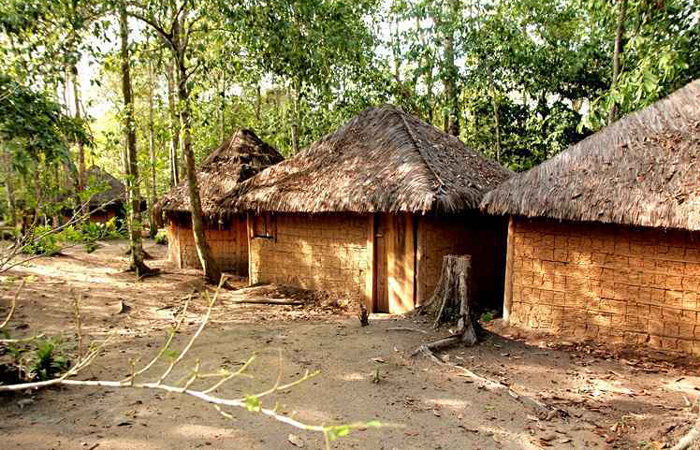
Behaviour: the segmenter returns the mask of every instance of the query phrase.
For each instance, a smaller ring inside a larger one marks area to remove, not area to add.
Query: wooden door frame
[[[405,220],[404,228],[407,247],[408,252],[404,256],[404,269],[408,268],[412,269],[412,277],[405,277],[402,281],[405,293],[409,295],[414,307],[418,306],[419,286],[419,269],[420,247],[418,218],[410,213],[386,213],[387,222],[384,227],[394,227],[392,220]],[[378,221],[382,220],[381,213],[373,213],[368,216],[367,237],[367,252],[368,268],[365,280],[365,305],[370,312],[377,312],[378,304],[378,264],[379,258],[376,232],[378,227]],[[394,251],[394,244],[386,240],[387,236],[393,238],[392,232],[383,229],[384,251]],[[395,270],[393,259],[396,255],[387,255],[387,266],[385,276],[389,277]],[[387,292],[388,305],[391,310],[391,298]],[[388,279],[385,286],[389,286]],[[408,282],[412,286],[407,286]]]

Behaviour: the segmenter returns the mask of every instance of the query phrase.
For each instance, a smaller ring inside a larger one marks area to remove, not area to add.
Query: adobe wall
[[[247,276],[248,260],[247,247],[246,220],[245,216],[231,218],[227,223],[220,225],[206,224],[205,229],[205,237],[211,249],[213,258],[220,266],[221,270],[231,272],[243,276]],[[175,263],[180,268],[189,268],[202,269],[197,253],[191,223],[186,220],[170,218],[168,222],[168,230],[169,260]]]
[[[700,355],[700,312],[698,293],[700,282],[700,233],[629,227],[591,223],[584,224],[515,217],[513,221],[512,302],[509,322],[535,330],[578,338],[588,338],[608,342],[647,345],[654,348],[681,351]]]
[[[96,211],[90,215],[89,220],[91,222],[104,224],[116,216],[116,212],[112,209],[105,210],[107,211],[102,210]]]
[[[250,246],[250,283],[269,282],[297,286],[302,288],[354,294],[360,296],[364,294],[366,280],[365,275],[371,264],[367,243],[369,220],[367,215],[336,214],[318,215],[276,214],[272,216],[274,230],[272,238],[251,237]]]
[[[418,305],[430,298],[439,280],[443,256],[450,254],[468,254],[472,256],[472,285],[474,298],[480,310],[491,309],[500,310],[502,306],[506,249],[506,220],[500,217],[485,216],[475,212],[456,216],[416,216],[418,223]]]

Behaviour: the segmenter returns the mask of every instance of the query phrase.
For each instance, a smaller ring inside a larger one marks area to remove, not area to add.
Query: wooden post
[[[413,310],[415,306],[415,243],[414,235],[413,214],[409,213],[405,213],[404,217],[405,223],[405,227],[403,263],[403,274],[404,280],[403,299],[401,299],[402,309],[400,313],[408,312]]]
[[[510,216],[508,225],[507,240],[506,265],[505,270],[504,300],[503,305],[503,322],[508,325],[509,319],[512,304],[513,278],[514,246],[514,221],[512,216]]]
[[[246,214],[246,225],[247,233],[246,233],[248,249],[248,280],[250,285],[254,284],[252,277],[252,267],[253,269],[252,260],[252,256],[253,250],[251,244],[254,232],[254,226],[252,214],[248,211]]]
[[[421,305],[423,301],[422,298],[422,294],[420,274],[421,270],[422,246],[420,217],[414,217],[414,284],[415,288],[414,295],[414,306],[417,307]]]
[[[366,248],[367,267],[365,277],[365,287],[364,304],[368,311],[375,311],[376,297],[376,272],[375,235],[375,219],[374,214],[368,214],[368,222]]]

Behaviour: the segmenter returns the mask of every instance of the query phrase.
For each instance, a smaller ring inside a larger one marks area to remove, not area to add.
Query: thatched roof
[[[85,171],[85,176],[87,187],[96,191],[96,192],[90,199],[88,206],[91,209],[99,207],[108,203],[111,205],[120,204],[126,200],[126,187],[122,182],[109,173],[97,166],[92,166]]]
[[[197,174],[203,213],[207,218],[221,213],[218,202],[224,194],[230,191],[240,183],[266,168],[283,160],[283,156],[275,149],[257,137],[251,130],[241,129],[224,142],[204,160]],[[168,214],[190,212],[190,200],[186,179],[172,189],[156,203],[155,208],[156,217],[160,217],[162,213]]]
[[[366,110],[337,130],[317,141],[293,157],[262,172],[233,190],[222,203],[224,207],[263,211],[316,213],[341,211],[354,212],[407,212],[422,213],[430,211],[453,212],[465,209],[477,208],[484,194],[512,175],[509,170],[469,149],[457,138],[449,135],[393,106],[383,106]]]
[[[482,203],[482,210],[492,214],[506,214],[579,221],[592,221],[642,226],[700,230],[700,80],[696,80],[668,97],[638,112],[628,115],[533,169],[514,177],[487,195]]]

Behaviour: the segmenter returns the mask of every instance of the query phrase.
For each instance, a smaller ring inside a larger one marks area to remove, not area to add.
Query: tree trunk
[[[85,175],[86,171],[85,162],[85,155],[83,142],[78,141],[78,187],[79,191],[85,191],[86,183]],[[75,119],[81,119],[81,111],[79,91],[79,84],[78,71],[76,66],[74,63],[71,67],[75,113]]]
[[[500,163],[501,161],[501,139],[500,130],[499,111],[493,75],[493,70],[489,68],[489,73],[490,91],[491,95],[495,126],[496,144],[496,161]]]
[[[155,141],[154,118],[154,100],[153,93],[154,89],[153,68],[150,59],[148,63],[149,91],[149,150],[151,183],[149,213],[149,234],[152,239],[157,233],[157,227],[154,214],[153,213],[153,207],[156,203],[157,191],[156,162]]]
[[[260,83],[256,84],[256,97],[255,112],[256,126],[259,128],[261,125],[261,104],[262,100],[261,95],[261,88],[259,84]],[[255,130],[258,131],[260,130]]]
[[[459,136],[460,132],[460,113],[459,92],[457,83],[458,71],[455,61],[454,31],[453,27],[456,22],[460,6],[459,0],[450,0],[447,25],[450,29],[446,31],[444,38],[445,45],[444,52],[445,75],[443,79],[447,105],[448,105],[448,113],[445,122],[445,131],[454,136]]]
[[[170,188],[180,183],[179,169],[178,166],[179,139],[180,126],[175,86],[175,62],[173,61],[168,67],[167,77],[168,85],[168,107],[170,115],[170,132],[171,136],[169,160],[170,172]]]
[[[223,143],[226,138],[225,124],[225,120],[226,114],[225,115],[226,103],[225,93],[226,91],[226,82],[224,70],[222,68],[221,78],[222,82],[221,97],[221,105],[220,112],[221,116],[220,131],[221,136],[220,141]]]
[[[195,168],[195,159],[191,141],[191,118],[189,94],[187,83],[187,72],[184,51],[180,44],[180,29],[178,21],[174,21],[173,30],[173,47],[178,67],[178,95],[181,103],[180,112],[180,121],[182,129],[183,143],[182,149],[185,161],[185,169],[190,200],[190,210],[195,244],[200,262],[203,269],[205,278],[211,283],[218,284],[222,275],[220,269],[212,257],[211,250],[205,238],[203,216]]]
[[[620,4],[618,14],[613,59],[613,75],[610,90],[613,94],[616,88],[621,68],[621,55],[623,51],[623,39],[625,31],[625,23],[627,4],[627,0],[618,0]],[[618,107],[617,102],[613,100],[613,103],[609,112],[608,120],[608,124],[612,123],[616,120],[618,112]]]
[[[300,99],[301,93],[301,83],[295,83],[293,90],[293,109],[292,138],[293,150],[294,154],[299,153],[300,147],[300,137],[299,137],[301,125]]]
[[[119,5],[121,48],[121,62],[122,90],[125,108],[125,123],[124,132],[126,144],[126,153],[127,185],[130,204],[129,209],[130,220],[129,226],[131,265],[130,269],[135,271],[137,277],[141,277],[151,271],[145,264],[141,238],[141,223],[139,177],[138,172],[134,115],[134,107],[130,74],[129,33],[126,8],[123,0]]]
[[[458,328],[456,335],[446,339],[438,341],[438,343],[427,346],[432,349],[453,344],[460,342],[467,346],[472,346],[478,341],[477,332],[478,326],[473,308],[471,293],[471,257],[467,255],[445,255],[443,259],[441,275],[436,288],[433,294],[426,304],[420,307],[420,312],[428,314],[435,317],[434,325],[435,329],[443,322],[457,322]]]
[[[14,175],[12,167],[12,162],[10,154],[6,152],[3,152],[3,163],[5,167],[6,174],[5,185],[7,192],[8,204],[12,225],[17,227],[18,219],[16,197],[16,191],[14,181]]]

